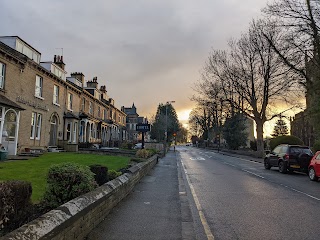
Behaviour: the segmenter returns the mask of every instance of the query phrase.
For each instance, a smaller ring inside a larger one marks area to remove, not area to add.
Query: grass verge
[[[118,170],[127,166],[129,162],[130,158],[128,157],[117,156],[101,155],[92,154],[72,153],[46,153],[41,156],[37,158],[26,160],[20,160],[8,161],[0,162],[0,181],[9,180],[23,180],[31,182],[32,186],[32,202],[36,203],[40,201],[44,193],[46,185],[46,179],[48,170],[52,164],[57,164],[67,162],[72,162],[80,164],[89,166],[95,164],[100,164],[104,166],[107,166],[109,170]]]

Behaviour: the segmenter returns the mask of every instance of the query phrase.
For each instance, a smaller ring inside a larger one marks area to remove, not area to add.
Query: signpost
[[[144,149],[144,136],[145,132],[151,131],[150,130],[150,124],[146,123],[140,123],[142,124],[137,124],[136,127],[136,131],[141,132],[142,134],[142,149]]]

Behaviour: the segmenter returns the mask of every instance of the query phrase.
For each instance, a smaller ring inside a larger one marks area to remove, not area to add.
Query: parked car
[[[282,144],[277,146],[274,150],[267,154],[264,160],[264,165],[265,169],[269,169],[272,167],[279,167],[279,172],[284,173],[288,172],[297,171],[308,172],[308,167],[311,160],[313,156],[313,154],[310,148],[306,146],[296,145]]]
[[[134,149],[141,149],[142,147],[142,143],[137,143],[136,145],[135,143]]]
[[[319,179],[320,175],[320,151],[317,151],[311,160],[308,169],[308,175],[311,181],[317,181]]]

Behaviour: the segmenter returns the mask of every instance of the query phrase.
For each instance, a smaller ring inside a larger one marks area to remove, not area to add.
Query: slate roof
[[[24,63],[26,63],[28,61],[28,57],[12,48],[8,46],[2,42],[0,40],[0,49],[1,49],[7,53],[18,59]]]

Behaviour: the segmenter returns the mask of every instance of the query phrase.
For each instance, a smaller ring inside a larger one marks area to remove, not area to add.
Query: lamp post
[[[168,111],[167,113],[168,109],[168,105],[176,102],[174,101],[167,101],[166,104],[166,124],[165,139],[165,151],[166,151],[168,136]]]

